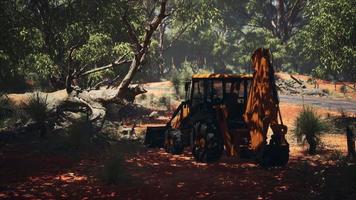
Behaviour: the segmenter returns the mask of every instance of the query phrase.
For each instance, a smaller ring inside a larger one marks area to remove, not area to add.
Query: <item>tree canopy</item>
[[[311,73],[316,76],[330,79],[345,80],[355,80],[356,39],[356,6],[353,0],[312,1],[304,0],[273,0],[269,1],[255,0],[196,0],[192,1],[172,0],[167,2],[167,8],[172,11],[159,26],[149,45],[150,51],[135,77],[135,81],[148,80],[158,80],[162,78],[172,78],[175,72],[188,68],[196,73],[197,69],[214,72],[249,72],[251,51],[261,46],[270,48],[273,52],[274,64],[278,70]],[[2,90],[27,90],[29,79],[34,83],[33,87],[40,87],[44,90],[65,87],[65,76],[84,67],[88,70],[97,68],[114,62],[118,57],[125,56],[131,59],[134,55],[134,39],[127,33],[133,31],[141,40],[145,32],[147,19],[151,19],[158,13],[157,6],[159,0],[128,1],[122,0],[15,0],[0,2],[0,37],[0,86]],[[90,74],[82,84],[90,85],[104,79],[112,79],[118,74],[124,75],[128,69],[128,64],[115,68],[110,68]],[[127,20],[131,26],[127,26]]]

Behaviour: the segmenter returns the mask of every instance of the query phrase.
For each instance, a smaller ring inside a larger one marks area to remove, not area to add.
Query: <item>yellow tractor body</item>
[[[285,165],[289,157],[289,146],[285,138],[287,127],[283,125],[279,107],[279,101],[274,78],[274,71],[271,62],[271,55],[269,50],[260,48],[255,51],[252,57],[252,66],[254,70],[254,74],[197,74],[193,75],[191,81],[186,87],[186,99],[179,106],[174,113],[171,119],[165,126],[159,127],[148,127],[146,134],[145,144],[152,146],[160,146],[165,147],[168,152],[176,154],[182,153],[185,147],[190,146],[195,159],[202,162],[212,162],[217,161],[224,152],[227,156],[250,157],[254,157],[262,165]],[[270,126],[273,132],[269,145],[267,142],[267,133]]]

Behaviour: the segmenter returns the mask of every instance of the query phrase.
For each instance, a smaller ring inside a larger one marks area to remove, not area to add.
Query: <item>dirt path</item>
[[[346,112],[352,113],[356,113],[356,99],[349,100],[341,99],[334,99],[325,97],[309,96],[304,96],[304,100],[301,96],[293,95],[294,96],[288,95],[279,95],[282,103],[297,104],[302,105],[304,101],[304,104],[307,104],[335,111],[339,111],[341,108]],[[164,82],[160,82],[150,83],[145,85],[145,88],[148,92],[148,94],[153,94],[156,96],[158,96],[170,94],[174,94],[174,91],[172,83],[168,81]]]
[[[326,109],[337,111],[341,109],[342,108],[345,112],[356,113],[356,100],[351,100],[349,101],[347,100],[331,99],[323,97],[308,96],[304,96],[304,101],[301,96],[297,96],[279,95],[280,97],[281,102],[292,104],[302,104],[311,105],[320,107]]]

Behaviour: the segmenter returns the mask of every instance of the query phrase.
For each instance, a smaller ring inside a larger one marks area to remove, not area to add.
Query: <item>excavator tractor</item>
[[[166,125],[157,127],[147,127],[144,145],[151,147],[161,147],[165,148],[167,152],[174,154],[181,154],[187,146],[189,147],[195,159],[200,162],[215,162],[219,160],[222,155],[233,156],[241,158],[253,158],[262,166],[283,166],[287,164],[289,157],[289,145],[284,135],[287,133],[287,128],[283,123],[280,111],[278,94],[276,89],[274,71],[271,61],[271,52],[267,49],[259,48],[252,54],[252,67],[254,71],[253,75],[249,74],[197,74],[193,75],[191,81],[186,83],[185,87],[186,97],[177,108]],[[267,135],[269,128],[272,132],[269,143],[267,141]]]

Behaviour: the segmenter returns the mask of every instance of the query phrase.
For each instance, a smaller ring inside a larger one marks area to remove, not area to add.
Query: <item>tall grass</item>
[[[42,122],[46,121],[49,114],[49,112],[47,100],[47,96],[44,97],[39,94],[41,93],[34,93],[34,94],[30,96],[28,103],[23,108],[27,115],[33,120],[37,122]]]
[[[301,143],[305,144],[306,141],[309,145],[309,149],[308,150],[309,154],[315,154],[318,146],[320,142],[320,135],[322,132],[327,130],[327,125],[325,121],[320,118],[320,117],[313,108],[309,106],[305,106],[298,116],[294,123],[295,127],[293,131],[296,137],[298,142]]]
[[[23,109],[28,116],[34,121],[38,123],[41,136],[44,136],[47,132],[47,124],[50,112],[49,108],[48,110],[47,96],[41,96],[39,92],[32,94],[29,99],[27,104],[24,105]]]

